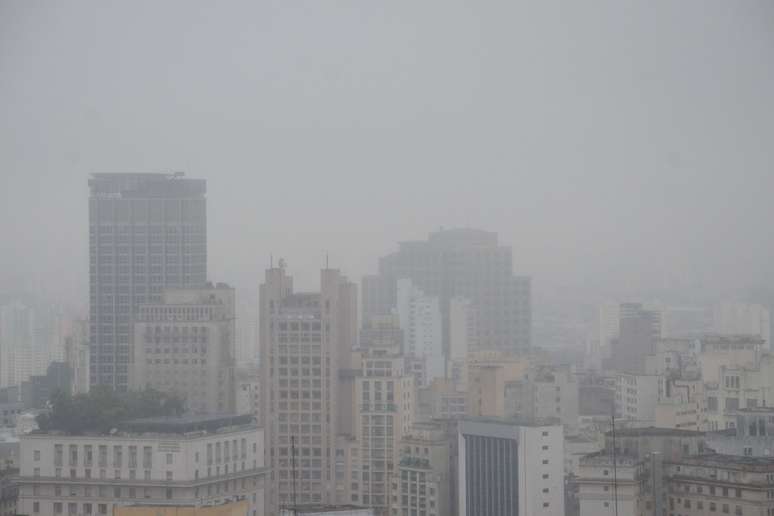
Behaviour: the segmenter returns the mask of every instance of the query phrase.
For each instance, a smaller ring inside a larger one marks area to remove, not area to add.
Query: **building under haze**
[[[443,322],[442,326],[444,349],[449,350],[450,316],[450,299],[459,296],[469,299],[477,313],[477,345],[484,349],[494,349],[511,352],[525,351],[531,346],[531,278],[513,275],[511,247],[499,245],[496,233],[470,229],[455,229],[432,232],[427,241],[400,242],[398,251],[380,259],[378,275],[364,277],[362,284],[364,317],[388,313],[397,306],[397,287],[399,279],[409,279],[428,296],[438,296]]]
[[[339,375],[353,366],[352,349],[356,343],[357,305],[356,286],[334,269],[321,270],[321,291],[313,293],[294,293],[292,279],[281,266],[266,270],[265,282],[260,286],[261,405],[270,451],[268,462],[272,469],[273,484],[270,501],[270,515],[279,508],[297,504],[336,503],[335,472],[336,439],[339,432],[353,435],[352,396],[345,394]]]
[[[134,329],[134,343],[133,366],[130,376],[133,389],[153,388],[160,391],[174,393],[185,398],[188,410],[200,414],[212,414],[236,411],[235,393],[235,289],[220,283],[214,286],[210,284],[202,288],[166,289],[161,303],[144,304],[139,306]]]
[[[204,180],[184,178],[182,173],[98,173],[90,178],[89,218],[90,282],[90,383],[110,386],[125,391],[129,384],[129,366],[132,355],[132,327],[137,308],[141,304],[161,302],[164,288],[201,287],[206,281],[207,250],[206,245],[206,184]]]
[[[610,357],[605,366],[610,368],[623,371],[644,371],[647,356],[655,352],[657,342],[661,335],[661,315],[659,311],[645,309],[640,303],[621,303],[619,314],[619,335],[611,341]]]

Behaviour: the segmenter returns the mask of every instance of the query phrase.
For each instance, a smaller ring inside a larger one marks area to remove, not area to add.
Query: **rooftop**
[[[120,430],[139,433],[160,433],[179,434],[200,431],[214,432],[222,428],[252,424],[254,420],[253,415],[219,414],[212,415],[190,415],[177,417],[159,417],[143,418],[126,421],[120,424]]]
[[[615,433],[617,438],[622,437],[672,436],[681,437],[690,437],[703,436],[705,432],[670,428],[660,428],[651,426],[649,427],[617,429]],[[607,431],[606,436],[612,437],[612,431]]]
[[[339,505],[317,504],[309,504],[307,505],[298,505],[285,507],[284,510],[288,511],[292,511],[296,514],[321,513],[331,513],[362,510],[372,510],[365,507],[353,505]]]
[[[560,420],[557,418],[546,418],[542,419],[538,418],[514,417],[477,416],[465,416],[460,419],[467,421],[485,423],[492,423],[519,426],[532,427],[555,426],[560,425]]]
[[[670,461],[668,463],[679,465],[687,465],[723,467],[738,469],[742,469],[746,471],[774,471],[774,457],[755,457],[709,453],[707,454],[697,455],[684,457],[678,460]]]

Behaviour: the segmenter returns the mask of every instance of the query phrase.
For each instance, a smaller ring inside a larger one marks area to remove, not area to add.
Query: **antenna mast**
[[[617,481],[617,469],[616,446],[615,421],[615,406],[613,402],[612,419],[611,417],[612,427],[612,450],[613,472],[613,486],[614,508],[614,512],[615,516],[618,516],[618,504]]]

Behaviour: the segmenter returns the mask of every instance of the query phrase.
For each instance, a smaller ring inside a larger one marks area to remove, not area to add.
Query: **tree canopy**
[[[152,389],[139,391],[117,392],[107,387],[96,386],[89,393],[72,396],[63,392],[57,392],[51,398],[52,408],[49,412],[39,415],[37,421],[39,428],[44,431],[62,431],[69,434],[92,433],[107,433],[124,421],[138,418],[181,415],[184,410],[184,398]]]

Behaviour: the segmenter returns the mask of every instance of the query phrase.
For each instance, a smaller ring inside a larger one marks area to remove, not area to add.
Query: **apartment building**
[[[655,411],[659,398],[659,383],[662,376],[652,374],[620,373],[616,375],[615,394],[615,402],[616,414],[622,418],[640,422],[644,425],[654,424],[655,418]]]

